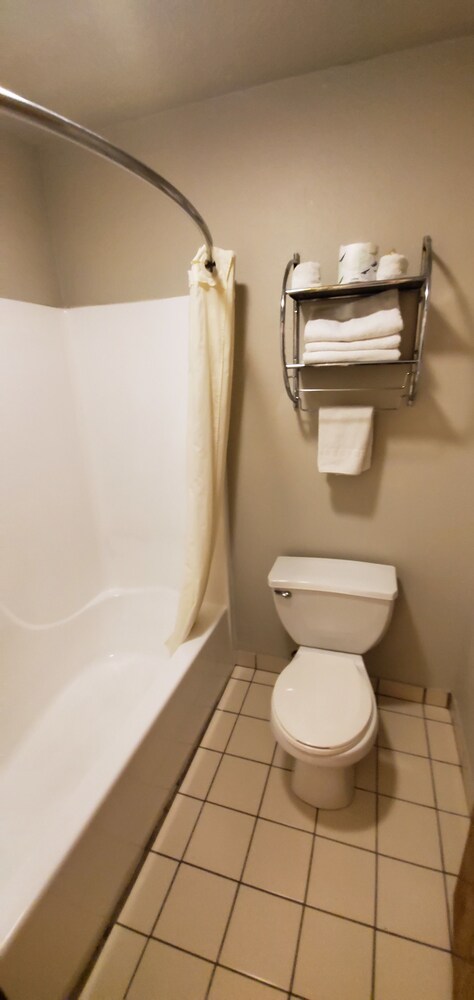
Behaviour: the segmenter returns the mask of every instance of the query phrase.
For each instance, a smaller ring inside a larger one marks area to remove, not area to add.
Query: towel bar
[[[427,235],[423,238],[420,275],[371,282],[293,289],[287,287],[290,274],[301,258],[296,252],[285,267],[280,304],[280,347],[285,390],[295,409],[299,408],[308,412],[310,408],[303,406],[303,395],[311,393],[323,393],[330,394],[350,392],[381,393],[399,392],[398,405],[376,407],[382,409],[398,409],[403,399],[412,406],[416,397],[420,374],[431,286],[432,244],[431,237]],[[307,365],[300,362],[300,303],[331,298],[357,297],[377,294],[394,288],[400,292],[418,291],[416,322],[413,340],[413,357],[390,362],[378,361],[337,362]],[[405,365],[406,375],[401,385],[345,386],[304,388],[300,385],[302,371],[312,371],[338,369],[391,367]],[[292,361],[288,363],[286,355],[286,314],[290,299],[292,310]]]

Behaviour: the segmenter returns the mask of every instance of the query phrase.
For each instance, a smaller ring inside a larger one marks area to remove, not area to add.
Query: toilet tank
[[[273,592],[276,609],[284,627],[297,644],[317,648],[362,654],[379,642],[389,625],[397,592],[396,570],[393,566],[345,560],[307,557],[279,556],[269,574],[268,582]]]

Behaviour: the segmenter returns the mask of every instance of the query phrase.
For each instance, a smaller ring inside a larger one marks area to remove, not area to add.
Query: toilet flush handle
[[[275,589],[274,592],[277,595],[282,597],[286,599],[291,598],[292,594],[290,591],[286,590],[279,589]]]

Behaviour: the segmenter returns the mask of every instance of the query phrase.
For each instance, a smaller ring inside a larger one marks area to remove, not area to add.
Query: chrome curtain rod
[[[207,253],[206,268],[211,271],[214,266],[212,250],[213,244],[211,234],[207,225],[201,215],[188,199],[173,185],[159,174],[136,158],[117,147],[99,135],[58,114],[0,86],[0,110],[18,118],[25,119],[42,129],[54,133],[115,163],[160,190],[179,205],[193,220],[200,230],[204,238]]]

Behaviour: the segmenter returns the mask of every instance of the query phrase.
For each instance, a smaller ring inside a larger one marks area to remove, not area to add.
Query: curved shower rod
[[[99,135],[52,111],[28,100],[0,86],[0,110],[19,118],[26,119],[44,130],[51,132],[92,151],[98,155],[115,163],[157,188],[177,203],[193,220],[200,230],[204,238],[207,253],[206,268],[211,271],[214,266],[212,251],[212,237],[208,227],[201,215],[188,199],[173,185],[162,176],[133,156],[124,151]]]

